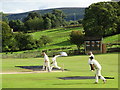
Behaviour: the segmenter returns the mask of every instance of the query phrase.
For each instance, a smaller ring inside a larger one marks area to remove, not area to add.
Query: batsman
[[[99,83],[98,82],[98,80],[99,78],[103,80],[104,83],[106,83],[106,79],[101,75],[101,68],[102,68],[98,61],[94,59],[93,59],[92,55],[91,57],[88,58],[90,58],[89,62],[88,62],[91,68],[91,71],[95,71],[94,70],[96,71],[95,76],[96,79],[95,84]]]

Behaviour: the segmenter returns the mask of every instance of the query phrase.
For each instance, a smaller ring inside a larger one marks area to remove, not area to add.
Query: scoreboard
[[[95,53],[102,53],[102,38],[90,37],[86,39],[84,43],[85,53],[89,53],[87,52],[91,51]]]

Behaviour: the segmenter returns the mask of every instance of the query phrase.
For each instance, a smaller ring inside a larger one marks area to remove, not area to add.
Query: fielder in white
[[[43,53],[42,51],[42,56],[43,54],[44,58],[43,70],[48,70],[48,72],[51,72],[50,63],[49,58],[44,51]]]
[[[60,69],[62,68],[58,66],[57,63],[56,58],[62,56],[60,55],[53,55],[52,62],[51,63],[52,65],[51,68],[52,71],[53,67],[55,67],[59,69]]]
[[[96,70],[95,77],[96,79],[95,84],[99,83],[98,82],[99,76],[101,80],[102,79],[104,83],[106,83],[106,79],[101,75],[101,70],[102,68],[98,61],[96,60],[91,56],[92,57],[88,57],[90,58],[89,62],[88,62],[91,67],[91,71],[92,71]]]

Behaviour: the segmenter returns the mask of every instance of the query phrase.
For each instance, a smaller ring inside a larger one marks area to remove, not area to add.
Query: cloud
[[[12,10],[7,10],[3,13],[21,13],[26,12],[26,10],[20,9],[14,9]]]
[[[54,8],[69,7],[88,7],[90,4],[102,1],[111,1],[109,0],[18,0],[20,1],[16,0],[2,0],[2,11],[5,13],[18,13],[30,11],[34,10],[45,9]]]
[[[26,11],[22,9],[17,9],[13,11],[10,12],[13,13],[21,13]]]

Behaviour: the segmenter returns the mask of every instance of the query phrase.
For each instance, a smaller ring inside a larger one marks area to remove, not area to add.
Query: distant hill
[[[84,17],[85,9],[86,8],[53,8],[56,9],[63,11],[66,15],[67,16],[66,19],[67,21],[74,20],[82,19]],[[10,14],[7,16],[8,20],[17,20],[18,19],[23,20],[23,18],[25,18],[28,14],[30,12],[25,12],[25,13],[11,14]],[[33,10],[36,12],[40,13],[42,15],[49,12],[52,12],[53,9],[47,9],[43,10]],[[34,11],[29,11],[32,12]]]

